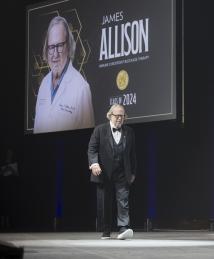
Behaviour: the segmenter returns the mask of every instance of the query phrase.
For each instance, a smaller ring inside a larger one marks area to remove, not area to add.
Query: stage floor
[[[214,232],[204,231],[168,231],[164,232],[160,231],[156,232],[134,232],[134,238],[130,240],[116,240],[117,233],[112,233],[112,239],[108,240],[100,240],[101,233],[95,232],[81,232],[77,233],[71,232],[61,233],[0,233],[0,244],[4,242],[19,247],[24,247],[24,259],[65,259],[69,258],[82,259],[129,259],[133,258],[140,259],[191,259],[214,259]]]

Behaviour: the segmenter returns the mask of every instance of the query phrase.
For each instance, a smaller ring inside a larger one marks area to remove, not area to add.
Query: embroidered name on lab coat
[[[72,114],[75,110],[76,109],[72,106],[66,105],[67,104],[63,105],[65,104],[59,104],[61,110],[64,111],[68,112]]]

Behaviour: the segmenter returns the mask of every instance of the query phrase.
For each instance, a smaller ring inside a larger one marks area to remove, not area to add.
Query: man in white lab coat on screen
[[[75,51],[75,42],[66,20],[62,17],[56,16],[50,22],[45,41],[43,51],[43,57],[48,63],[51,70],[44,78],[39,89],[36,105],[36,112],[34,126],[34,133],[50,132],[86,128],[90,128],[94,126],[94,115],[90,87],[86,81],[79,72],[73,67],[72,62]]]

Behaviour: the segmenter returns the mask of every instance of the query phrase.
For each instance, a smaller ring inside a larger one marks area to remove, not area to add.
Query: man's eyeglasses
[[[55,44],[51,45],[47,45],[49,46],[47,47],[49,55],[53,55],[56,48],[57,53],[62,53],[64,48],[64,46],[66,42],[65,40],[64,42],[60,42],[60,43],[53,45]]]
[[[125,118],[125,115],[114,114],[112,113],[113,116],[117,119],[121,118],[121,119]]]

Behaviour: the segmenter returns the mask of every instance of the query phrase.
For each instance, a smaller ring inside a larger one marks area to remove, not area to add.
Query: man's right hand
[[[98,176],[100,175],[102,171],[99,165],[100,164],[93,164],[95,165],[91,165],[90,169],[91,169],[93,175]]]

